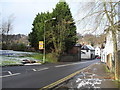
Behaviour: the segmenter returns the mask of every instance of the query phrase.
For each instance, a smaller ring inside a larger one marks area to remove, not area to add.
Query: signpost
[[[43,64],[45,61],[45,43],[43,41],[39,41],[39,48],[40,50],[44,50],[43,53]]]
[[[43,49],[43,41],[39,41],[39,48],[40,50]]]

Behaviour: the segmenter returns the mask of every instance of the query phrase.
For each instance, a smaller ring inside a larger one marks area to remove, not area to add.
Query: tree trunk
[[[120,79],[119,77],[120,73],[120,69],[119,71],[120,67],[120,61],[118,60],[118,56],[117,43],[117,28],[115,26],[113,19],[113,15],[111,14],[110,16],[108,13],[106,3],[105,1],[104,4],[105,13],[110,24],[111,28],[109,28],[111,32],[112,31],[113,47],[114,49],[114,53],[115,67],[115,78],[116,80]],[[112,4],[111,3],[111,5],[112,5]],[[112,6],[111,7],[112,9]]]
[[[117,43],[117,37],[115,31],[112,31],[113,43],[114,49],[114,53],[115,67],[115,79],[118,80],[120,79],[119,74],[120,76],[120,59],[119,61],[118,56]]]

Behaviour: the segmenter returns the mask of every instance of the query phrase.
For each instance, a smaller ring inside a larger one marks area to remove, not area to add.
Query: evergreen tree
[[[56,27],[56,30],[58,30],[56,34],[58,34],[57,36],[60,36],[58,38],[62,39],[63,44],[62,47],[64,47],[64,51],[67,51],[72,48],[75,44],[77,39],[76,34],[76,27],[73,19],[72,16],[70,9],[67,3],[65,1],[63,2],[59,2],[56,6],[56,7],[53,11],[53,17],[57,18],[56,19],[56,24],[55,22]],[[63,36],[59,35],[60,34],[61,34],[60,32],[62,32],[62,35]],[[60,28],[59,26],[60,24]]]
[[[67,51],[72,48],[75,44],[77,39],[76,36],[76,27],[70,11],[70,9],[67,3],[65,2],[59,2],[56,6],[56,8],[52,10],[54,11],[52,13],[46,12],[48,13],[42,13],[37,15],[33,23],[33,26],[32,31],[29,35],[29,40],[31,43],[32,47],[36,48],[37,50],[38,48],[38,42],[42,40],[43,42],[44,29],[45,27],[45,31],[46,43],[45,41],[46,50],[49,50],[50,53],[52,49],[52,52],[55,52],[56,56],[58,56],[59,57],[62,53]],[[52,18],[57,18],[54,20],[52,20]]]
[[[39,41],[43,41],[44,33],[45,20],[48,20],[51,16],[52,15],[48,12],[46,13],[42,13],[40,14],[38,13],[35,18],[32,25],[33,25],[32,31],[29,35],[29,40],[31,44],[31,46],[35,48],[37,51],[39,44],[38,46],[39,42]],[[46,25],[46,27],[47,27],[47,26]]]

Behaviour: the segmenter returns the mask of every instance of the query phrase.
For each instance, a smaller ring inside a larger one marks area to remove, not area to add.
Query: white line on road
[[[38,71],[36,69],[32,69],[34,71]]]
[[[86,62],[80,62],[68,64],[62,65],[58,65],[54,67],[62,67],[72,65],[81,64],[90,62],[94,62],[92,61],[88,61]]]
[[[54,66],[57,67],[62,67],[71,65],[80,64],[82,62],[77,62],[79,63],[74,63],[62,65]]]
[[[71,65],[73,64],[66,64],[64,65],[59,65],[54,67],[62,67]]]
[[[18,75],[21,73],[16,73],[14,74],[8,75],[0,76],[0,78],[13,76]]]
[[[10,71],[3,71],[0,73],[5,73],[6,72],[11,75],[12,75],[12,72]]]
[[[50,68],[43,68],[41,69],[37,70],[40,71],[41,71],[49,69]]]
[[[12,72],[10,71],[7,72],[11,75],[12,75]]]

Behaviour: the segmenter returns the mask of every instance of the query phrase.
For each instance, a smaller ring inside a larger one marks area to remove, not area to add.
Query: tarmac
[[[107,68],[108,69],[106,66],[106,64],[99,62],[98,63],[90,65],[90,66],[78,74],[72,78],[66,81],[60,85],[59,84],[56,88],[55,86],[55,90],[120,90],[120,82],[116,81],[114,78],[114,74],[113,74],[109,72],[108,72]]]

